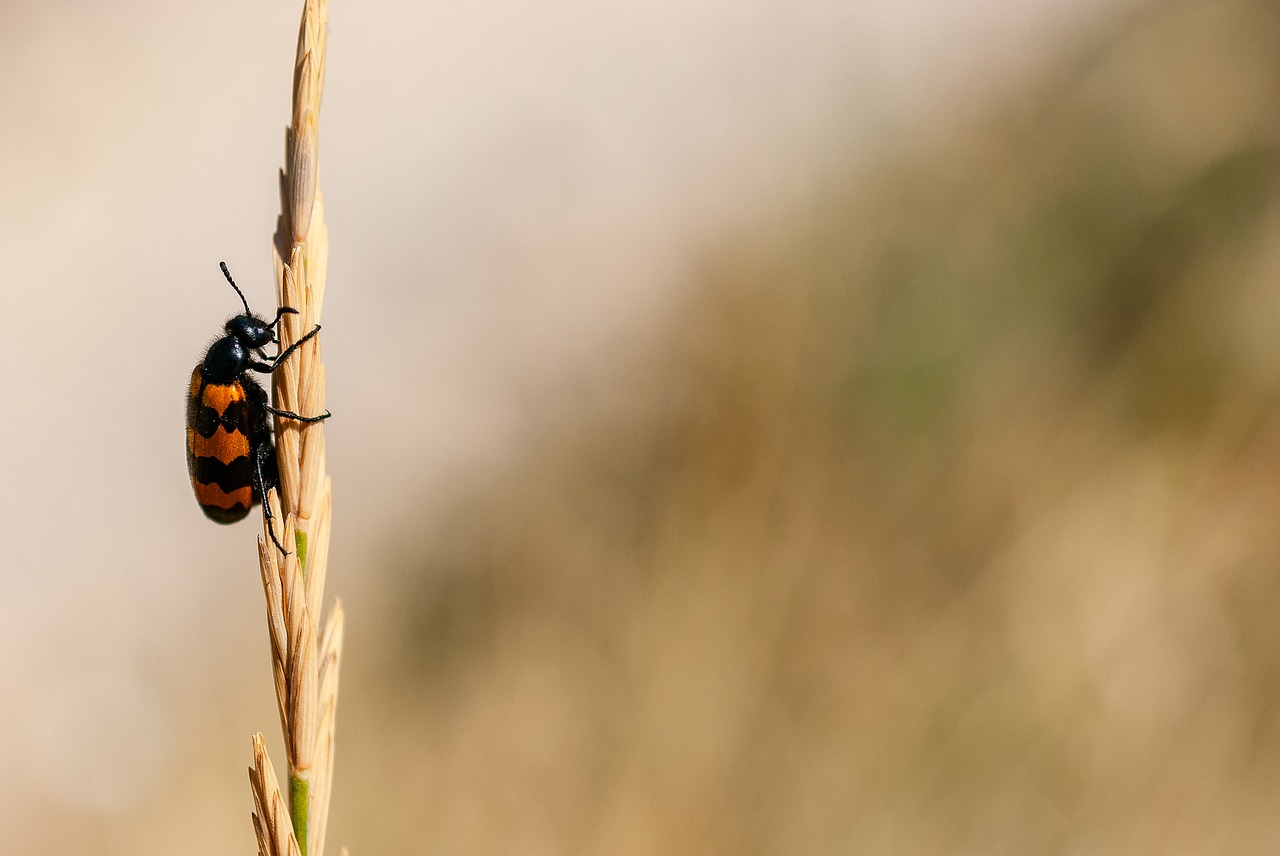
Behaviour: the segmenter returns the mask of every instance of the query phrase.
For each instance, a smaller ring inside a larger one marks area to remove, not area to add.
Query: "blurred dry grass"
[[[393,530],[427,530],[399,556],[393,621],[354,647],[353,675],[382,664],[387,680],[352,691],[342,728],[341,781],[367,783],[386,812],[363,818],[351,792],[339,795],[335,835],[373,852],[678,854],[1260,852],[1280,845],[1280,422],[1275,393],[1280,377],[1280,221],[1276,201],[1280,10],[1265,2],[1169,3],[1099,39],[1097,52],[980,121],[928,135],[875,168],[830,176],[809,206],[707,256],[700,290],[680,308],[652,354],[617,353],[596,384],[557,404],[523,461],[437,522],[406,514]]]

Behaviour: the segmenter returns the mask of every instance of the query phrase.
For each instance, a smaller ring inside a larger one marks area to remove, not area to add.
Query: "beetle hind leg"
[[[277,479],[267,480],[264,474],[264,467],[268,467],[271,472],[275,472],[274,449],[265,448],[254,455],[254,471],[255,487],[259,493],[269,536],[271,540],[283,556],[288,556],[289,552],[279,541],[274,530],[274,524],[275,516],[271,508],[268,493],[269,489],[276,486]]]

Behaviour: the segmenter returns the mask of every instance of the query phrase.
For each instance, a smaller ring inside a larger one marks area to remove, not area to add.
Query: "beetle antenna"
[[[244,295],[234,281],[224,261],[220,261],[220,267],[225,277],[240,298],[243,304],[247,314],[252,314],[246,299]]]

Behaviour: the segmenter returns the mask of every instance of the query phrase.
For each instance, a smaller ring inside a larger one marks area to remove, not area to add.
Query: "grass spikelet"
[[[298,856],[300,850],[288,817],[275,773],[267,754],[263,735],[259,733],[253,737],[254,766],[248,770],[254,801],[254,810],[252,818],[259,849],[259,856]]]
[[[332,509],[323,423],[302,424],[289,418],[276,418],[275,430],[280,486],[263,500],[273,510],[282,542],[292,550],[283,556],[265,536],[257,540],[274,677],[288,767],[287,807],[260,736],[254,737],[254,826],[262,856],[322,856],[332,782],[338,677],[345,620],[337,601],[323,620],[322,614]],[[286,133],[286,162],[280,177],[282,208],[273,242],[278,304],[296,309],[296,314],[284,316],[279,327],[280,345],[284,350],[320,323],[327,268],[328,238],[318,180],[318,124],[325,63],[326,0],[307,0],[303,12],[294,71],[291,124]],[[307,416],[325,412],[325,372],[318,335],[305,342],[273,375],[274,407]]]

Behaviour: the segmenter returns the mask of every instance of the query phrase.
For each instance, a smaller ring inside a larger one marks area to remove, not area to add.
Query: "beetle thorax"
[[[214,342],[207,352],[203,365],[203,376],[206,383],[230,383],[244,370],[250,359],[250,352],[242,342],[234,335],[227,335]]]

